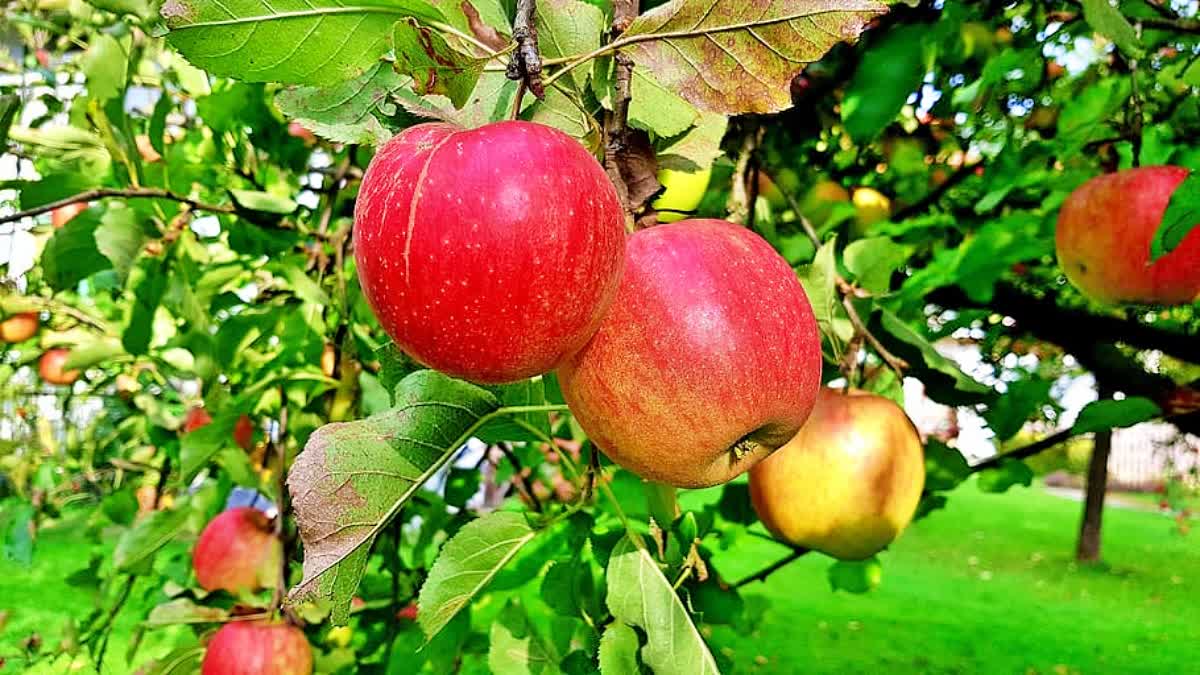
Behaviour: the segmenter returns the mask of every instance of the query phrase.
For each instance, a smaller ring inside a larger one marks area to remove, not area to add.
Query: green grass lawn
[[[881,558],[884,568],[883,586],[864,596],[830,592],[826,576],[830,558],[808,555],[762,582],[743,587],[745,596],[766,595],[770,605],[758,630],[748,639],[724,627],[716,631],[717,644],[726,645],[738,672],[785,673],[1200,673],[1200,532],[1179,536],[1171,519],[1155,513],[1111,508],[1105,513],[1102,566],[1077,566],[1072,557],[1081,504],[1044,493],[1039,487],[990,496],[969,483],[952,495],[947,508],[917,523]],[[713,560],[726,578],[741,579],[787,552],[771,542],[750,537]]]

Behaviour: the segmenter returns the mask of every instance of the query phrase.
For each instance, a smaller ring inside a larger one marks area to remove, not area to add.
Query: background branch
[[[236,208],[232,205],[217,205],[209,204],[159,188],[97,188],[52,202],[4,216],[0,216],[0,223],[16,222],[26,217],[37,216],[65,206],[83,202],[112,197],[165,199],[186,204],[195,210],[219,213],[234,213]]]

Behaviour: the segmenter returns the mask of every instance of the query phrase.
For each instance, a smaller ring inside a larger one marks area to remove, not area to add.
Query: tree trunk
[[[1094,433],[1094,446],[1089,464],[1086,487],[1086,495],[1076,554],[1077,560],[1081,562],[1095,562],[1100,560],[1102,518],[1108,478],[1108,462],[1112,445],[1112,430]],[[1101,399],[1107,398],[1111,394],[1101,387],[1100,392]]]

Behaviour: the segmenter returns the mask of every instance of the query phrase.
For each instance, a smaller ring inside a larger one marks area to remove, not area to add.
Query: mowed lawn
[[[952,494],[948,506],[914,525],[881,559],[884,569],[883,585],[865,596],[830,592],[826,576],[831,559],[810,554],[771,576],[766,582],[743,586],[745,596],[766,595],[770,602],[759,628],[749,639],[723,627],[714,634],[741,673],[1148,673],[1200,673],[1200,527],[1182,537],[1169,517],[1150,512],[1111,508],[1105,513],[1102,566],[1079,566],[1072,560],[1081,504],[1031,488],[1016,488],[1002,496],[982,493],[970,482]],[[767,540],[748,538],[740,541],[736,551],[722,552],[713,560],[726,578],[738,580],[787,553]]]

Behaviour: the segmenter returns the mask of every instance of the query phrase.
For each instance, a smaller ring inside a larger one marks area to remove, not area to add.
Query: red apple
[[[782,448],[750,470],[750,493],[754,507],[762,523],[777,537],[793,545],[818,550],[838,558],[859,560],[869,558],[892,542],[912,520],[923,489],[925,474],[923,452],[918,432],[902,409],[889,399],[862,391],[846,393],[823,387],[811,416],[797,435]]]
[[[1168,166],[1155,166],[1127,170],[1094,178],[1076,189],[1063,204],[1058,217],[1056,244],[1058,259],[1068,279],[1084,294],[1101,303],[1137,303],[1175,305],[1190,303],[1200,295],[1200,228],[1193,229],[1171,253],[1150,264],[1150,243],[1161,222],[1173,192],[1189,173],[1185,168]]]
[[[616,292],[623,263],[623,213],[616,192],[600,165],[580,144],[556,129],[528,122],[508,121],[468,130],[444,123],[421,124],[405,130],[378,150],[363,179],[355,210],[354,241],[359,277],[372,310],[398,346],[423,364],[460,378],[486,383],[512,382],[551,370],[590,338]]]
[[[248,416],[243,414],[238,419],[235,423],[233,431],[233,437],[236,444],[244,450],[248,452],[254,448],[254,437],[255,427],[253,422]]]
[[[302,140],[307,145],[313,145],[317,142],[317,138],[312,131],[308,129],[298,122],[293,121],[288,124],[287,131],[288,135]]]
[[[183,433],[189,433],[208,425],[212,422],[212,416],[202,407],[198,406],[194,406],[187,411],[182,428]]]
[[[208,643],[202,665],[201,675],[310,675],[313,670],[313,653],[303,631],[289,623],[276,623],[265,621],[232,621],[221,627]]]
[[[281,542],[274,534],[270,519],[258,509],[247,507],[226,510],[209,522],[199,537],[193,553],[193,566],[199,585],[208,591],[225,590],[235,595],[275,586],[279,577],[282,552]]]
[[[52,210],[51,215],[51,223],[54,228],[62,228],[71,220],[88,208],[88,202],[75,202]]]
[[[39,373],[42,380],[50,384],[59,385],[71,385],[77,380],[80,374],[80,370],[64,370],[64,365],[70,354],[70,350],[65,348],[52,348],[43,353],[39,362]]]
[[[647,479],[682,487],[705,487],[728,481],[788,441],[808,417],[820,385],[821,365],[820,340],[814,315],[796,274],[765,240],[747,229],[721,220],[688,220],[636,232],[628,239],[626,268],[618,295],[595,337],[558,370],[563,393],[582,428],[613,461]]]
[[[0,342],[11,343],[18,343],[29,339],[37,333],[40,321],[38,312],[25,312],[12,315],[0,322]]]

